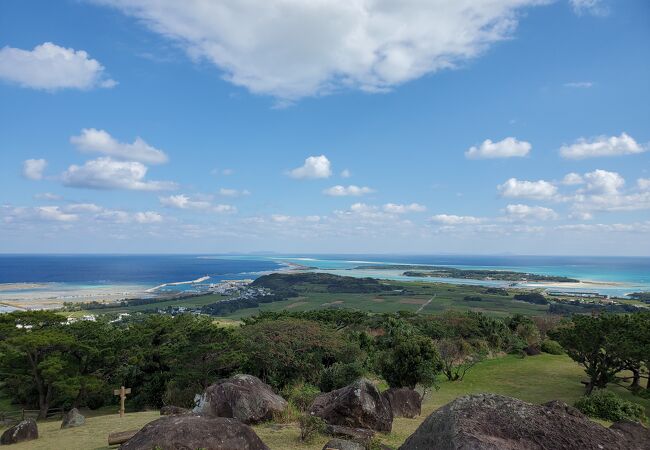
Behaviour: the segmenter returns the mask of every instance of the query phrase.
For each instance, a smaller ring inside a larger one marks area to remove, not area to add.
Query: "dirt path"
[[[428,305],[433,301],[437,294],[434,294],[432,298],[430,299],[419,308],[418,309],[416,312],[416,314],[419,313]]]

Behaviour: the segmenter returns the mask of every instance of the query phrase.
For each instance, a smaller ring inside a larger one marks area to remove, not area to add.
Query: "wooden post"
[[[120,387],[122,388],[114,390],[114,395],[119,395],[120,397],[120,417],[123,417],[125,412],[125,403],[126,395],[131,393],[131,388],[126,388],[123,386]]]

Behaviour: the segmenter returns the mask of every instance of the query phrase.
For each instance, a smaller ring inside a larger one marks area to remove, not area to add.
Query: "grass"
[[[511,356],[484,361],[467,374],[462,382],[440,382],[440,389],[428,394],[423,405],[422,416],[414,419],[398,418],[394,420],[392,433],[379,435],[380,441],[394,448],[398,447],[419,425],[434,410],[460,396],[472,393],[490,392],[519,398],[532,403],[542,403],[556,399],[571,404],[583,394],[583,385],[579,382],[585,378],[582,368],[565,355],[553,355],[544,354],[533,357],[522,358]],[[12,446],[16,449],[44,449],[58,448],[105,449],[109,432],[138,428],[159,417],[157,410],[128,414],[121,420],[117,414],[89,417],[85,426],[60,431],[58,421],[38,423],[41,436],[38,440]],[[306,444],[299,442],[299,429],[296,423],[284,424],[267,423],[255,426],[255,431],[268,446],[275,450],[295,449],[320,450],[329,438],[318,436],[313,442]],[[642,404],[650,415],[650,401],[634,397],[622,387],[613,386],[612,389],[625,398]]]
[[[316,292],[305,289],[301,291],[301,296],[282,301],[264,304],[254,308],[241,309],[225,316],[231,319],[240,319],[258,314],[262,311],[303,311],[336,307],[354,309],[378,313],[404,311],[416,312],[433,297],[432,301],[422,308],[421,313],[439,313],[450,309],[463,311],[470,310],[494,316],[505,316],[518,313],[526,315],[537,315],[544,314],[548,308],[546,305],[537,305],[516,301],[510,296],[503,296],[484,293],[486,287],[463,285],[454,285],[442,283],[418,282],[390,282],[397,288],[408,288],[409,294],[401,295],[393,293],[339,294]],[[479,296],[484,300],[479,302],[463,300],[467,296]]]

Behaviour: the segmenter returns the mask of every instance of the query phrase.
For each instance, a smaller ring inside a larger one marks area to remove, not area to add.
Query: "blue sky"
[[[192,1],[186,2],[135,0],[55,1],[4,0],[0,7],[0,252],[291,252],[592,254],[649,255],[650,249],[650,5],[647,1],[533,0],[372,2],[368,1]]]

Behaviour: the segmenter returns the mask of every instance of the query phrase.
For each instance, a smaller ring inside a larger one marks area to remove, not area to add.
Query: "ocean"
[[[366,270],[362,267],[371,263],[441,265],[461,268],[510,270],[547,275],[560,275],[598,283],[584,287],[565,290],[596,292],[613,296],[619,296],[638,291],[650,291],[650,258],[644,257],[500,256],[446,255],[237,255],[22,255],[0,254],[0,304],[6,299],[27,301],[32,298],[55,299],[69,301],[107,298],[106,292],[118,298],[124,291],[141,295],[154,287],[169,283],[187,282],[204,278],[201,282],[166,286],[162,291],[199,291],[207,285],[227,279],[255,278],[263,274],[288,268],[287,263],[298,264],[321,271],[352,276],[372,276],[400,280],[414,279],[402,276],[400,271],[380,271]],[[446,281],[457,283],[504,285],[503,282],[417,278],[418,281]],[[8,310],[7,306],[0,305],[0,311]]]

